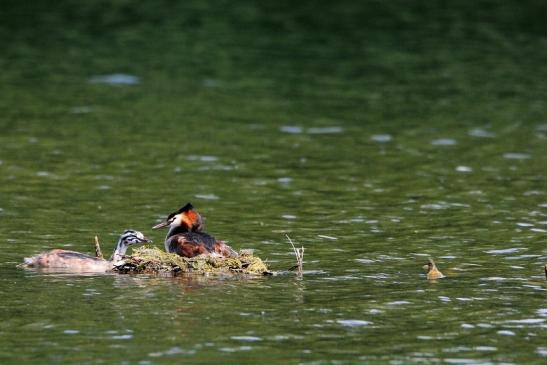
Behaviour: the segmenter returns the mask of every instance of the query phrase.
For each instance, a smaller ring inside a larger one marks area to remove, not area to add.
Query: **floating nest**
[[[168,253],[155,247],[142,246],[133,250],[133,254],[125,258],[122,263],[114,267],[114,271],[121,273],[140,273],[174,275],[186,273],[205,274],[231,274],[268,275],[273,275],[273,273],[259,257],[255,256],[249,250],[242,250],[237,257],[215,257],[208,255],[202,255],[191,258],[182,257],[172,253]]]

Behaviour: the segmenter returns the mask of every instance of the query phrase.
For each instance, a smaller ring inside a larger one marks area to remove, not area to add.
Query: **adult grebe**
[[[126,230],[119,238],[115,249],[110,259],[107,260],[72,251],[60,249],[56,249],[28,258],[24,258],[24,266],[33,267],[59,269],[63,271],[86,272],[105,272],[113,269],[115,265],[122,260],[129,246],[135,244],[142,244],[152,242],[144,236],[141,232],[133,230]]]
[[[218,240],[203,231],[204,227],[203,220],[199,213],[195,212],[191,203],[188,203],[177,211],[169,214],[164,221],[151,228],[156,229],[169,226],[169,230],[165,239],[165,250],[171,253],[175,253],[181,256],[188,257],[193,257],[202,254],[207,254],[218,255],[226,257],[234,257],[239,255],[234,250],[223,241]]]

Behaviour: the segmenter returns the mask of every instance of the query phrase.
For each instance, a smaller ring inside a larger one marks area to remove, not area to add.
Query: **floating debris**
[[[239,274],[262,275],[273,275],[266,265],[259,257],[255,256],[249,250],[242,250],[237,257],[216,257],[209,255],[202,255],[191,258],[182,257],[173,253],[167,253],[155,247],[151,247],[143,246],[133,250],[133,254],[125,258],[123,262],[114,267],[114,271],[121,273],[140,273],[176,275],[185,273],[204,274]]]
[[[427,279],[430,280],[434,280],[444,278],[445,276],[439,271],[434,262],[433,259],[429,258],[428,260],[428,264],[424,265],[424,269],[428,270],[427,271]]]

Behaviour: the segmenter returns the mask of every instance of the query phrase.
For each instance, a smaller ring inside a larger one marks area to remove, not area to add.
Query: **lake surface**
[[[256,4],[252,2],[92,2],[61,1],[54,7],[43,0],[26,4],[11,1],[0,17],[0,198],[0,362],[4,364],[207,364],[354,364],[358,363],[539,364],[547,362],[547,282],[542,268],[547,259],[547,28],[544,21],[545,6],[541,1],[471,2],[452,5],[418,1],[306,3]],[[56,247],[92,253],[94,235],[99,234],[106,253],[126,227],[141,230],[161,248],[165,231],[150,231],[154,223],[189,200],[205,218],[208,232],[238,248],[251,248],[275,270],[285,270],[295,263],[286,235],[306,248],[303,278],[291,274],[260,278],[178,277],[54,274],[16,268],[23,258]],[[421,266],[432,256],[447,279],[428,282]]]

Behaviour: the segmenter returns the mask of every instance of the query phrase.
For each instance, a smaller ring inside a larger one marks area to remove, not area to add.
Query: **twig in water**
[[[97,258],[104,259],[104,257],[101,250],[99,240],[97,234],[95,237],[95,254]]]
[[[286,234],[286,237],[291,245],[293,249],[297,262],[296,268],[298,274],[300,277],[303,273],[303,265],[304,249],[303,245],[301,248],[296,248],[293,242],[290,237]]]

